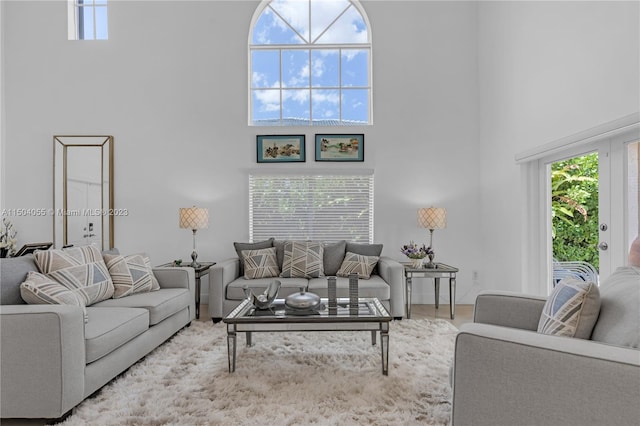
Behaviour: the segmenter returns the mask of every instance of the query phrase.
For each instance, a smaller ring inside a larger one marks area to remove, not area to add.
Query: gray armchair
[[[601,303],[600,313],[590,340],[546,335],[536,332],[545,298],[503,292],[481,293],[476,300],[473,323],[463,325],[456,339],[454,362],[452,370],[453,400],[452,425],[636,425],[640,416],[640,268],[622,267],[600,285]]]

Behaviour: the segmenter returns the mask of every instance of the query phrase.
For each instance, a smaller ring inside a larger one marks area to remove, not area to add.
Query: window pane
[[[280,113],[280,90],[253,90],[253,100],[252,105],[253,109],[252,114],[254,124],[259,121],[261,125],[279,125]]]
[[[339,61],[338,50],[323,49],[321,50],[312,50],[312,77],[313,87],[339,87]]]
[[[282,62],[284,85],[286,87],[309,87],[309,50],[284,50],[282,53]]]
[[[252,88],[276,88],[280,87],[280,69],[279,50],[257,50],[252,52]]]
[[[339,108],[340,102],[339,91],[334,89],[335,90],[313,90],[312,93],[313,117],[314,124],[320,125],[327,124],[325,120],[334,120],[339,121]]]
[[[89,7],[82,7],[80,8],[82,15],[82,21],[81,23],[82,27],[81,35],[82,33],[81,39],[87,40],[91,40],[95,39],[94,27],[93,12],[93,8]]]
[[[267,7],[258,19],[253,29],[252,39],[252,43],[257,45],[280,44],[301,44],[306,42],[298,36],[271,9]]]
[[[327,27],[346,9],[351,6],[349,0],[325,0],[323,1],[311,1],[311,20],[312,24],[311,39],[312,41],[319,37]]]
[[[366,87],[369,85],[368,78],[368,69],[369,65],[368,50],[364,49],[346,49],[342,51],[342,87],[348,87],[353,86]]]
[[[300,36],[304,38],[305,42],[309,42],[309,1],[278,0],[274,0],[270,3],[270,7],[278,13]],[[275,22],[279,25],[287,25],[283,23],[281,23]],[[289,43],[294,43],[293,41],[289,41]]]
[[[368,37],[367,28],[362,17],[355,7],[350,7],[347,12],[338,19],[316,43],[322,44],[335,43],[368,43]]]
[[[283,119],[292,120],[303,120],[307,125],[310,116],[309,95],[309,90],[283,90],[283,103],[282,110]]]
[[[108,36],[107,27],[108,29],[107,20],[107,7],[98,7],[95,9],[96,13],[96,39],[101,40],[107,40]]]
[[[267,89],[280,89],[280,125],[285,126],[303,124],[310,125],[326,123],[333,125],[368,124],[370,120],[371,97],[370,64],[371,59],[369,37],[364,17],[351,0],[274,0],[260,3],[261,12],[252,29],[250,49],[250,90]],[[263,115],[276,103],[265,102],[266,96],[255,94],[252,99],[261,97],[260,103],[251,107],[250,114],[259,109]],[[348,89],[367,89],[363,92],[351,92],[346,95],[340,90]],[[264,118],[251,116],[249,121],[253,123]],[[322,42],[307,39],[311,33]],[[258,46],[271,46],[268,52]],[[340,108],[348,108],[345,115]],[[363,48],[352,48],[359,43]],[[325,43],[336,45],[330,48]]]
[[[369,109],[369,90],[365,89],[343,89],[342,94],[342,120],[344,121],[365,123],[369,121],[368,113]]]

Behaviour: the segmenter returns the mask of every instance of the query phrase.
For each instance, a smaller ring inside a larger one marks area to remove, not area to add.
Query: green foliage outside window
[[[598,157],[596,152],[584,156],[554,163],[551,172],[552,194],[553,255],[556,260],[563,261],[586,261],[599,269],[598,236]]]

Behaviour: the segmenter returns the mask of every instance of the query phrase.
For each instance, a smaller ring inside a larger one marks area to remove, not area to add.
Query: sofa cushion
[[[51,278],[38,272],[31,271],[27,273],[27,278],[20,286],[20,291],[23,300],[29,304],[50,304],[73,305],[81,307],[84,311],[85,319],[85,324],[88,320],[86,309],[83,298],[74,291],[69,289]]]
[[[601,300],[600,315],[591,335],[592,340],[619,346],[635,348],[640,348],[640,316],[639,312],[640,300],[640,267],[618,267],[613,274],[601,282],[600,289]]]
[[[225,299],[228,300],[243,300],[245,297],[243,288],[246,286],[256,295],[263,293],[267,288],[269,284],[273,281],[273,278],[267,278],[247,280],[242,277],[240,277],[227,285]],[[300,287],[307,287],[309,281],[305,278],[280,278],[281,286],[277,295],[278,298],[284,298],[290,294],[299,292]]]
[[[597,285],[592,282],[587,282],[573,278],[565,278],[558,283],[544,305],[537,331],[543,334],[589,339],[600,310],[600,297]]]
[[[144,309],[120,308],[114,308],[96,307],[95,306],[87,308],[89,320],[85,327],[86,364],[99,359],[116,349],[147,330],[149,326],[149,312]]]
[[[0,305],[6,305],[23,304],[25,303],[21,296],[21,292],[20,287],[27,277],[27,273],[31,271],[37,272],[38,270],[33,254],[12,258],[0,258]]]
[[[250,279],[276,277],[279,275],[280,271],[277,264],[276,253],[276,247],[271,247],[269,248],[254,250],[243,250],[242,254],[245,266],[245,271],[244,275],[245,279]]]
[[[346,251],[349,252],[366,256],[381,256],[383,248],[383,244],[373,244],[361,243],[347,242],[346,247]]]
[[[164,288],[150,293],[144,293],[134,294],[123,298],[106,300],[93,305],[97,307],[120,307],[145,308],[149,313],[149,320],[148,325],[154,325],[189,306],[193,299],[188,290],[183,288]]]
[[[378,263],[379,257],[377,256],[366,256],[353,253],[347,252],[341,266],[336,275],[340,277],[348,277],[351,273],[356,273],[360,279],[369,279],[373,270]]]
[[[153,273],[148,255],[137,254],[125,256],[104,254],[103,257],[114,285],[114,292],[113,297],[118,298],[138,293],[154,291],[160,288],[159,284]]]
[[[37,251],[34,255],[36,263],[41,272],[54,279],[64,286],[75,291],[84,298],[85,305],[88,306],[99,301],[111,298],[114,292],[114,286],[100,251],[96,246],[82,246],[56,250]]]
[[[282,269],[280,276],[286,278],[309,278],[324,276],[323,254],[324,250],[322,243],[310,241],[286,241],[284,248],[284,257]]]
[[[346,241],[342,240],[335,243],[325,243],[324,246],[323,262],[324,270],[324,275],[329,276],[335,276],[337,272],[340,268],[344,259],[346,251]]]
[[[242,250],[255,250],[273,247],[274,238],[270,238],[267,240],[258,242],[250,243],[234,242],[234,247],[238,256],[240,260],[240,276],[244,275],[244,262],[242,254]]]
[[[391,297],[391,290],[389,285],[378,275],[372,275],[370,279],[366,280],[359,280],[358,285],[358,296],[368,298],[376,297],[381,301],[388,301]],[[308,290],[322,297],[328,297],[327,290],[327,279],[323,277],[319,278],[314,278],[309,280],[309,285]],[[337,297],[349,298],[349,279],[344,277],[336,277]]]

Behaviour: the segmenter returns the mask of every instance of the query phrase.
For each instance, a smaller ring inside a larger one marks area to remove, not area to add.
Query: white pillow
[[[589,339],[599,315],[600,307],[600,297],[597,285],[591,282],[587,282],[574,278],[565,278],[558,283],[544,305],[537,331],[543,334]]]

